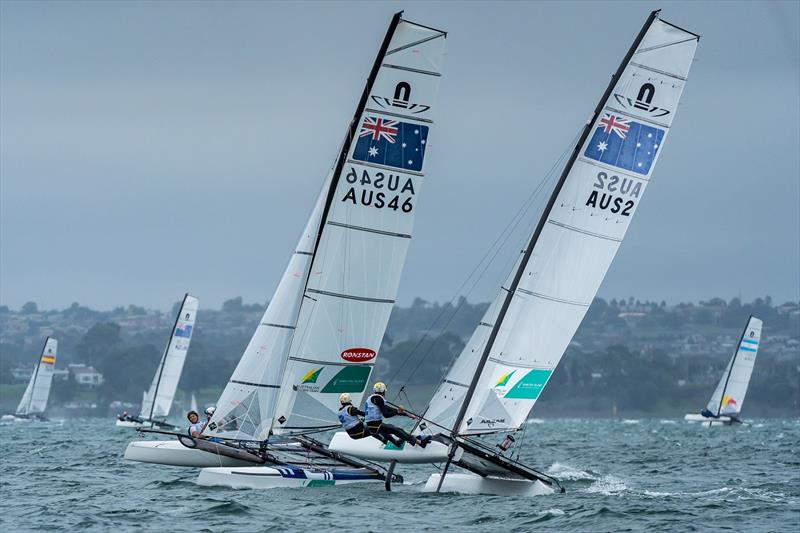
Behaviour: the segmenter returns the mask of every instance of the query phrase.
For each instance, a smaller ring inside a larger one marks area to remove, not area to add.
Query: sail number
[[[594,189],[584,205],[600,209],[608,210],[612,213],[618,213],[624,216],[630,216],[632,208],[636,205],[634,199],[638,199],[641,192],[642,186],[641,182],[628,177],[620,177],[616,175],[609,176],[606,172],[601,171],[597,174],[596,179],[593,185]],[[608,192],[599,192],[597,189]]]
[[[412,200],[415,194],[412,178],[389,173],[377,172],[370,174],[368,170],[362,169],[360,175],[353,166],[344,178],[350,186],[342,199],[343,202],[350,202],[354,205],[370,206],[381,209],[390,209],[409,213],[414,209]]]

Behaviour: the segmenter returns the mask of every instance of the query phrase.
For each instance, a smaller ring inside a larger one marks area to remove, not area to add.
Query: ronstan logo
[[[341,353],[341,358],[349,362],[365,362],[373,359],[376,355],[376,351],[366,348],[351,348],[346,350]]]

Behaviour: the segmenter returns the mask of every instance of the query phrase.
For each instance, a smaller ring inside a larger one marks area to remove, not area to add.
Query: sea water
[[[247,490],[201,487],[196,484],[197,470],[126,462],[121,457],[128,442],[139,437],[134,430],[114,427],[114,419],[76,419],[50,422],[1,423],[0,529],[7,532],[36,530],[153,531],[374,531],[378,532],[575,530],[580,531],[800,531],[800,420],[758,419],[750,426],[708,428],[678,420],[540,419],[526,425],[525,435],[517,435],[522,461],[560,479],[567,493],[528,497],[421,493],[424,483],[436,467],[424,465],[397,466],[406,482],[387,493],[381,484],[369,483],[302,489]]]

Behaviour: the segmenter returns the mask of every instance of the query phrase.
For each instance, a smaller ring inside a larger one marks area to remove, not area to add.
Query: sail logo
[[[516,371],[517,370],[512,370],[514,371],[507,372],[500,376],[499,380],[496,382],[495,387],[502,387],[506,386],[508,382]]]
[[[376,356],[376,351],[366,348],[351,348],[346,350],[341,353],[341,358],[346,361],[351,362],[365,362],[374,359]]]
[[[175,330],[175,337],[190,338],[192,334],[193,325],[178,323]]]
[[[655,95],[655,86],[649,82],[644,84],[640,87],[635,100],[631,98],[615,92],[614,96],[617,101],[622,107],[631,108],[631,107],[644,112],[652,117],[656,118],[665,116],[671,112],[664,108],[652,105],[652,102]]]
[[[372,95],[371,98],[378,106],[385,108],[388,106],[403,109],[411,113],[416,114],[423,113],[429,110],[431,106],[410,102],[411,92],[411,86],[408,82],[402,81],[396,85],[393,98]]]
[[[735,409],[738,405],[735,399],[734,399],[728,395],[723,396],[722,404],[722,408],[724,409],[728,408]]]
[[[665,130],[640,123],[613,113],[605,113],[597,123],[593,134],[585,149],[584,156],[588,158],[614,167],[644,175],[649,173],[665,134]]]
[[[379,117],[366,115],[360,128],[358,140],[355,146],[352,157],[355,160],[404,170],[421,171],[423,162],[429,129],[427,126],[408,123],[396,120],[389,120]]]
[[[317,369],[312,369],[304,375],[301,379],[301,384],[316,383],[318,378],[324,367]]]
[[[42,355],[41,359],[41,363],[48,364],[54,364],[55,362],[55,356],[49,353],[47,354]]]

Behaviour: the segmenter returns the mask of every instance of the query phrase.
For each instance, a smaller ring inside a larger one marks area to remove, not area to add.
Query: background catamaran
[[[692,422],[702,422],[710,427],[720,425],[729,425],[742,422],[738,419],[749,384],[758,351],[763,323],[760,319],[750,316],[740,338],[737,348],[727,366],[719,383],[707,405],[699,414],[685,414],[685,420]]]
[[[542,216],[516,266],[432,399],[424,415],[426,430],[434,433],[434,441],[425,449],[387,450],[374,439],[354,441],[341,431],[334,436],[330,449],[374,460],[405,462],[446,462],[443,472],[430,477],[425,490],[505,494],[513,493],[536,494],[561,488],[557,480],[511,459],[512,434],[520,431],[586,313],[620,245],[647,186],[675,114],[699,37],[660,19],[657,11],[651,13],[611,80],[561,174]],[[471,473],[447,475],[452,463]]]
[[[129,444],[125,458],[170,464],[208,462],[207,467],[241,461],[276,465],[246,469],[213,469],[201,473],[200,483],[258,487],[303,486],[311,482],[382,480],[383,473],[360,462],[336,456],[308,435],[337,427],[338,396],[345,391],[359,402],[369,381],[394,301],[412,232],[414,216],[424,175],[423,169],[444,53],[445,32],[404,20],[399,12],[393,17],[333,168],[330,172],[304,232],[258,328],[220,398],[217,409],[204,435],[224,440],[224,444],[184,438],[178,441],[146,441]]]
[[[166,420],[169,415],[191,341],[195,321],[199,305],[199,299],[186,293],[175,321],[170,338],[157,368],[150,388],[144,392],[142,405],[139,416],[119,416],[115,425],[122,427],[149,427],[174,428]]]
[[[48,400],[51,387],[57,352],[57,339],[47,336],[43,348],[21,400],[14,414],[3,415],[1,420],[6,421],[41,420],[47,420],[44,415]]]

